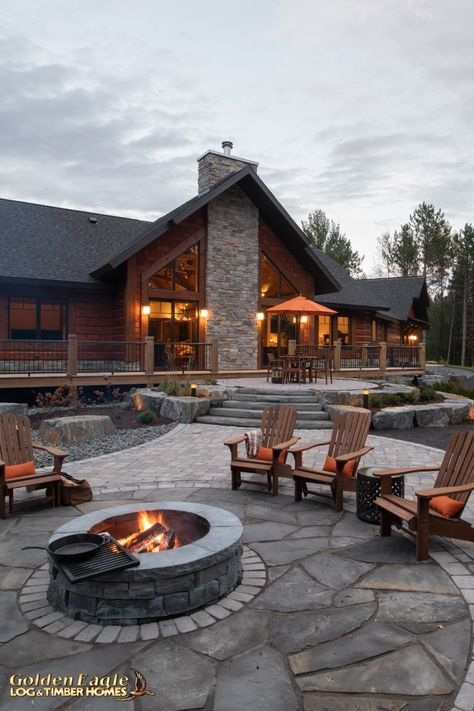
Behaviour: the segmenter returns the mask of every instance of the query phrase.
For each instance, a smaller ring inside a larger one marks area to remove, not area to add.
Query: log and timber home
[[[218,350],[219,371],[250,371],[265,367],[268,353],[285,354],[297,335],[293,317],[268,315],[266,308],[300,294],[336,309],[337,316],[310,318],[300,325],[299,342],[308,345],[374,346],[381,343],[394,346],[416,346],[428,326],[426,285],[422,278],[386,279],[353,279],[328,256],[310,246],[308,239],[257,174],[257,163],[233,156],[230,142],[224,142],[222,152],[209,150],[198,159],[198,194],[169,213],[152,222],[9,200],[0,200],[0,359],[10,364],[27,357],[26,343],[35,344],[28,357],[36,362],[48,360],[50,373],[66,360],[72,337],[75,341],[73,356],[89,364],[89,373],[107,358],[119,361],[133,346],[153,342],[153,356],[147,370],[181,368],[206,369],[210,343]],[[136,350],[128,361],[137,361],[143,370],[143,354]],[[119,356],[116,344],[122,344]]]

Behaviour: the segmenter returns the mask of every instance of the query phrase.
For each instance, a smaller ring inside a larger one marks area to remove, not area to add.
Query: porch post
[[[418,344],[418,353],[419,367],[425,370],[426,364],[426,347],[424,342]]]
[[[152,375],[154,371],[154,336],[146,336],[145,339],[144,365],[145,374]]]
[[[218,344],[217,339],[212,339],[210,343],[210,370],[213,374],[218,372]]]
[[[368,345],[364,344],[361,349],[361,361],[362,367],[367,367],[368,365]]]
[[[386,342],[381,342],[380,345],[380,352],[379,365],[380,369],[383,373],[386,371],[387,365],[387,346]]]
[[[341,340],[339,339],[335,341],[334,346],[334,370],[336,371],[340,371],[341,367]]]
[[[70,334],[68,337],[67,358],[67,377],[77,376],[78,358],[78,336],[74,334]]]

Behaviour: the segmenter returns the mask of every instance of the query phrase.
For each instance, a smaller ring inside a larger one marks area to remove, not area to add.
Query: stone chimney
[[[232,155],[233,143],[230,141],[223,141],[222,144],[223,153],[212,150],[206,151],[202,156],[198,158],[198,193],[202,194],[206,192],[218,182],[229,175],[238,171],[250,165],[257,172],[258,163]]]

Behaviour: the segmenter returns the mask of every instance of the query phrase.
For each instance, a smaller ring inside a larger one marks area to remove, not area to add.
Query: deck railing
[[[419,348],[416,346],[387,346],[387,367],[400,368],[409,368],[420,367],[420,361]]]
[[[217,344],[190,342],[173,344],[156,342],[152,337],[148,337],[142,342],[104,341],[79,340],[76,335],[70,335],[67,341],[23,340],[0,339],[0,375],[30,375],[63,374],[69,376],[86,373],[108,374],[129,373],[139,373],[152,374],[159,371],[208,371],[217,372]]]

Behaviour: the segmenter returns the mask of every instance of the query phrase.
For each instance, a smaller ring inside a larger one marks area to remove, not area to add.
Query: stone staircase
[[[293,406],[297,411],[296,429],[331,429],[332,425],[326,412],[322,411],[322,406],[316,401],[313,390],[279,390],[278,393],[263,389],[242,387],[232,392],[232,399],[221,402],[219,406],[212,407],[207,415],[198,417],[196,421],[200,423],[222,425],[255,429],[259,427],[262,413],[264,409],[274,404],[288,404]]]

